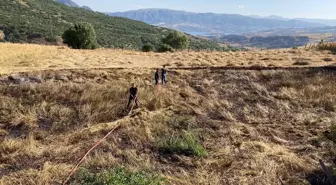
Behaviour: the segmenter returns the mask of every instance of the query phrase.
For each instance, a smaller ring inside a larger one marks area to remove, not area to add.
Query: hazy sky
[[[80,5],[87,5],[96,11],[107,12],[112,12],[123,11],[147,8],[163,8],[189,11],[194,12],[208,12],[237,14],[250,15],[259,15],[264,16],[273,15],[277,15],[290,18],[299,18],[303,17],[310,18],[321,18],[336,19],[336,0],[73,0]]]

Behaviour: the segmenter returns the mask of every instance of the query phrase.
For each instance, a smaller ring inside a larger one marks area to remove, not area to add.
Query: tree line
[[[99,47],[97,41],[96,32],[93,26],[89,23],[85,22],[80,22],[82,23],[77,23],[64,32],[62,37],[65,44],[72,48],[77,49],[95,49]],[[177,31],[172,31],[167,36],[162,39],[162,43],[158,48],[149,43],[145,43],[142,47],[142,51],[147,52],[151,51],[166,52],[172,52],[178,50],[188,49],[190,41],[188,37],[184,34]]]

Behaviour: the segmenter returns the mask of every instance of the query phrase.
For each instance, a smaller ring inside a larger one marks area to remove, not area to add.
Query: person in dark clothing
[[[159,69],[157,69],[155,75],[155,85],[158,85],[159,81]]]
[[[130,89],[130,94],[129,101],[127,106],[127,110],[129,110],[129,107],[132,101],[135,101],[136,106],[139,107],[138,104],[138,90],[134,83],[133,83],[131,88]]]
[[[164,65],[161,72],[162,82],[162,84],[166,84],[166,75],[167,71]]]

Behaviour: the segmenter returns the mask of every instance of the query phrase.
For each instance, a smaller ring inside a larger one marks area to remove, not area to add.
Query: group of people
[[[161,78],[162,84],[166,84],[166,75],[167,71],[165,67],[165,64],[161,70]],[[159,75],[159,69],[157,69],[155,75],[155,85],[158,85],[159,83],[160,78],[159,80],[160,73]]]
[[[133,83],[131,88],[130,89],[130,95],[127,107],[127,109],[128,111],[133,100],[138,108],[139,104],[138,99],[138,90],[135,84]],[[167,72],[165,64],[161,70],[161,80],[162,84],[166,84],[166,76]],[[160,69],[158,68],[155,73],[154,77],[155,81],[155,85],[159,85],[160,77]]]

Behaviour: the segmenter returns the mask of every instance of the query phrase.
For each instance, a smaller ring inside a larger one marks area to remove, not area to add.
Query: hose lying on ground
[[[120,125],[115,126],[108,134],[107,134],[92,147],[88,151],[81,159],[73,169],[70,173],[67,178],[64,182],[63,185],[67,185],[65,184],[70,180],[71,176],[75,173],[80,165],[93,150],[105,140],[108,136],[112,134],[112,132],[116,130],[116,129],[120,127]]]

